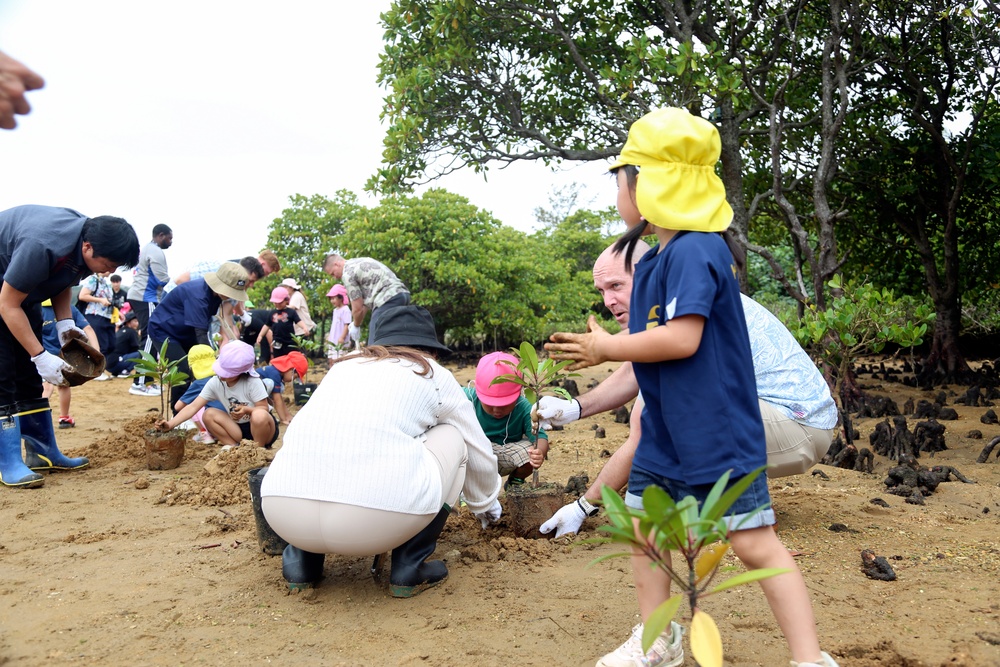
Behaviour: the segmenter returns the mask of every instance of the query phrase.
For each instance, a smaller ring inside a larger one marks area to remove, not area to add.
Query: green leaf
[[[678,594],[671,597],[656,607],[645,621],[642,636],[642,646],[644,652],[648,652],[658,637],[666,631],[670,623],[675,617],[682,601],[682,596]]]
[[[711,589],[712,594],[744,584],[754,582],[789,572],[792,570],[785,568],[763,568],[744,572],[727,579]]]

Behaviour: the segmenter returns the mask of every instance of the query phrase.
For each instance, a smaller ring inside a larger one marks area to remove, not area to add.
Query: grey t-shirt
[[[255,405],[258,401],[267,399],[270,393],[262,378],[245,375],[231,387],[226,384],[217,376],[211,378],[198,396],[209,401],[216,400],[225,405],[230,414],[235,407],[240,405],[249,406]],[[250,419],[249,414],[238,418],[237,423],[247,423]]]
[[[157,303],[163,298],[163,288],[170,280],[164,251],[154,241],[150,241],[141,251],[139,261],[134,270],[132,283],[127,293],[127,298],[131,300]]]
[[[30,305],[52,298],[91,273],[84,261],[82,253],[82,230],[87,217],[73,209],[33,205],[16,207],[0,212],[0,279],[28,295],[24,303]]]

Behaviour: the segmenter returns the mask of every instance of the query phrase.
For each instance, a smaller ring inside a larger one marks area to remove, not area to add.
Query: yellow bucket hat
[[[202,344],[196,344],[189,349],[188,356],[188,364],[195,379],[201,379],[209,377],[215,374],[212,367],[217,358],[214,350],[210,346]]]
[[[724,184],[714,171],[721,152],[721,142],[716,126],[679,108],[665,108],[649,112],[630,126],[628,138],[618,159],[610,169],[632,164],[641,170],[636,185],[636,203],[639,211],[648,223],[667,229],[709,232],[721,232],[728,228],[734,214],[726,199]]]

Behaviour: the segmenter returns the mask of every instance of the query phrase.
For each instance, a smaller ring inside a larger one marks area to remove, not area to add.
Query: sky
[[[291,0],[177,0],[171,3],[128,0],[0,0],[0,49],[45,77],[46,88],[28,94],[33,113],[19,117],[17,130],[0,132],[0,210],[23,204],[66,206],[89,216],[116,215],[129,220],[144,245],[156,224],[166,223],[174,230],[174,245],[166,252],[171,275],[177,275],[198,261],[254,254],[264,246],[270,221],[280,216],[292,194],[333,196],[340,189],[351,190],[366,207],[378,204],[362,187],[380,165],[384,128],[379,119],[384,93],[375,83],[383,33],[377,17],[391,6],[389,0]],[[556,173],[537,162],[489,170],[488,181],[468,168],[419,188],[440,187],[464,196],[505,224],[527,232],[535,227],[534,209],[546,206],[554,189],[574,183],[585,185],[583,206],[599,209],[614,203],[613,185],[598,163],[571,165]]]

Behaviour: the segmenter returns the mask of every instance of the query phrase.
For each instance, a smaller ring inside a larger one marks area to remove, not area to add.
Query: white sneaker
[[[642,643],[643,623],[636,625],[632,630],[632,634],[619,648],[603,657],[597,662],[596,667],[676,667],[684,663],[684,655],[682,643],[683,629],[676,623],[671,621],[670,632],[662,634],[655,640],[648,653],[642,653]]]
[[[177,428],[181,430],[197,430],[198,426],[190,419],[189,419],[184,422],[180,424]]]
[[[153,389],[153,385],[147,386],[133,384],[129,389],[129,393],[138,396],[144,396],[159,397],[161,392],[157,389]]]
[[[94,381],[106,381],[111,379],[111,375],[104,373],[101,374],[101,375],[95,378],[94,377]]]
[[[827,653],[821,651],[821,663],[815,663],[808,662],[804,663],[798,663],[794,661],[790,661],[791,667],[839,667],[837,662]]]

